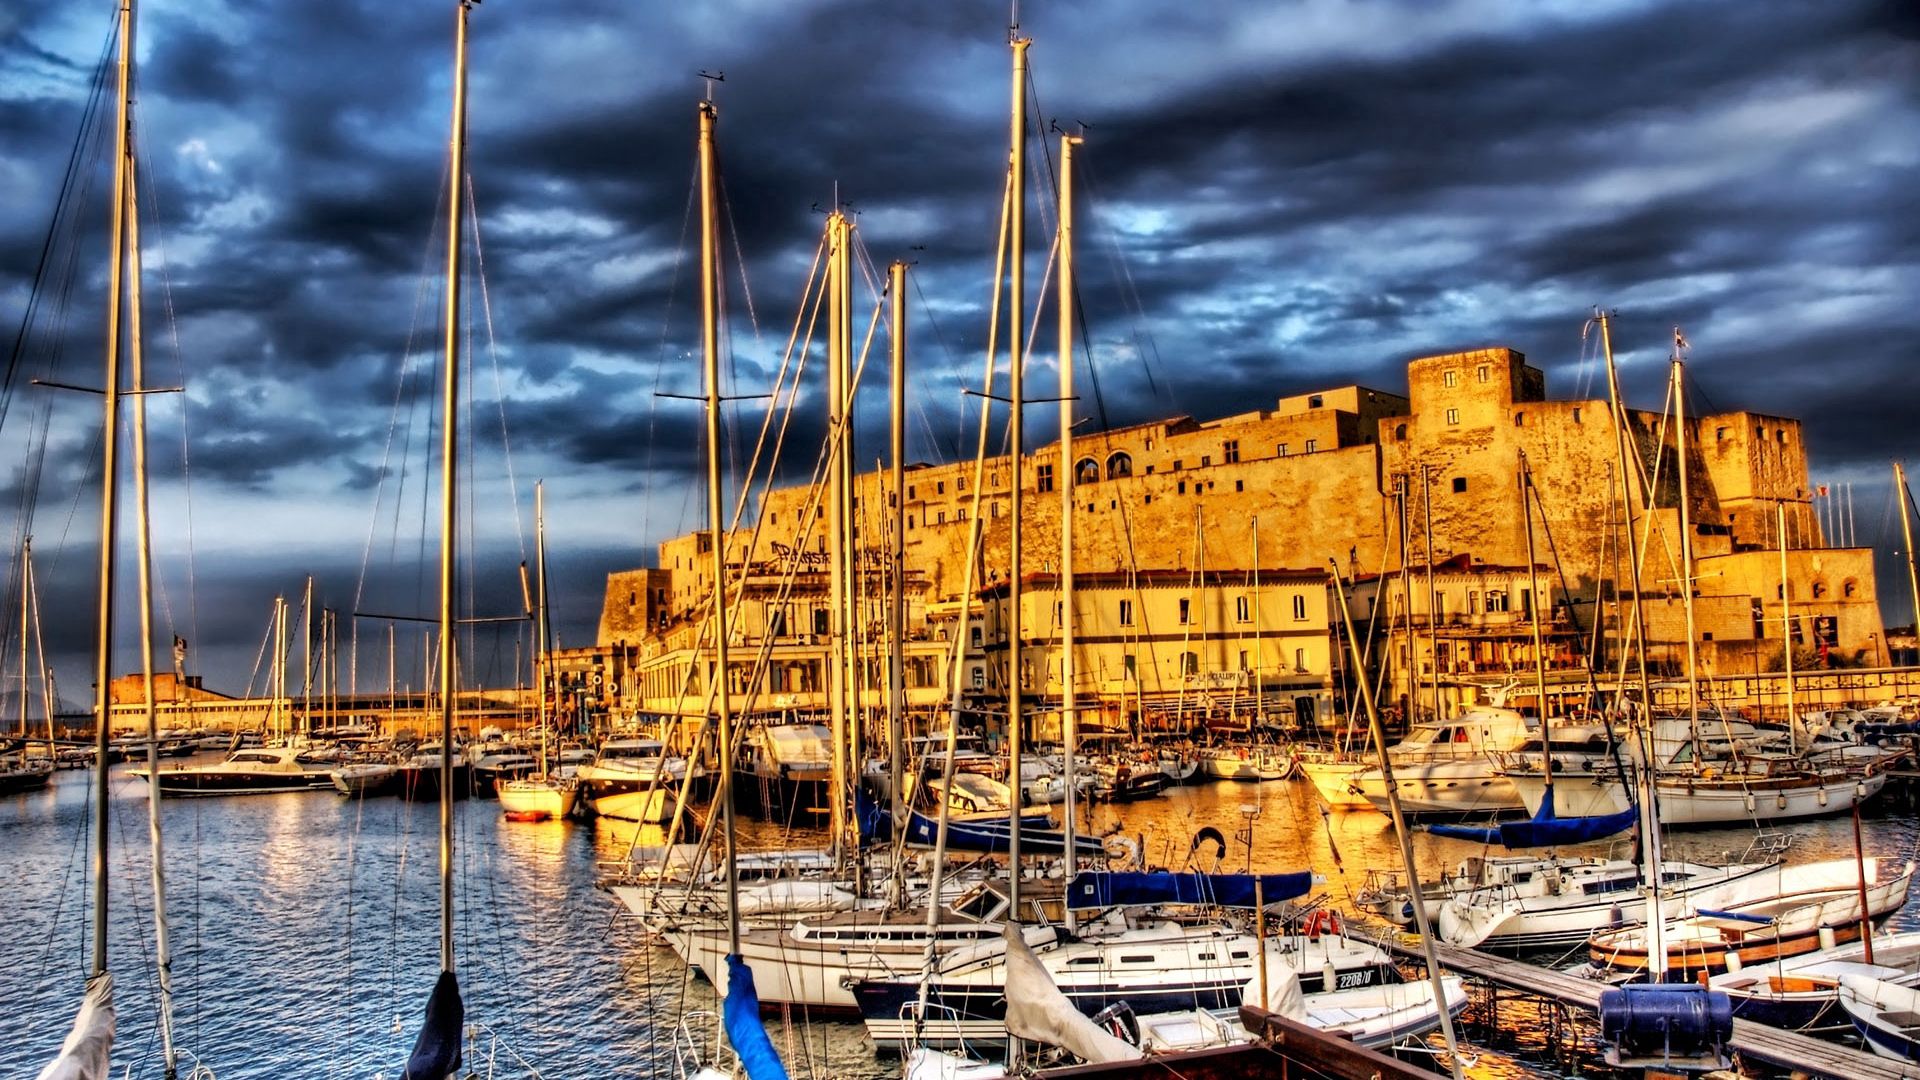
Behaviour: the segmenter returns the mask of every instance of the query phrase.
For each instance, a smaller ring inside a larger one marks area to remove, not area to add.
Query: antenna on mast
[[[714,100],[715,83],[724,82],[725,77],[723,71],[708,71],[703,69],[698,72],[698,77],[706,82],[704,100],[711,104]]]

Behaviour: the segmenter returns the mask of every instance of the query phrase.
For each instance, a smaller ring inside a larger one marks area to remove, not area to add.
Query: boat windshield
[[[649,760],[656,759],[662,756],[664,747],[660,742],[630,742],[608,743],[601,749],[601,756],[610,759]]]
[[[829,742],[825,728],[819,725],[785,725],[765,728],[774,756],[779,760],[789,762],[814,762],[825,763],[830,761]]]

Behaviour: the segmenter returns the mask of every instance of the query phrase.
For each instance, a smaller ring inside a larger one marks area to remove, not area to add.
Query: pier
[[[1920,1080],[1920,1065],[1895,1061],[1866,1051],[1736,1018],[1730,1045],[1743,1059],[1806,1075],[1843,1080]],[[1435,944],[1434,951],[1443,969],[1501,988],[1512,990],[1596,1013],[1601,992],[1609,987],[1605,984],[1518,960],[1467,949]],[[1362,935],[1398,957],[1424,962],[1425,951],[1413,935]]]

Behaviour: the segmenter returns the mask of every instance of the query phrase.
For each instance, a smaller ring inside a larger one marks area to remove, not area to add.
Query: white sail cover
[[[40,1072],[37,1080],[108,1080],[109,1061],[115,1028],[116,1015],[113,1000],[112,974],[103,972],[88,981],[82,1005],[58,1057]]]
[[[1103,1063],[1141,1059],[1142,1051],[1094,1024],[1060,991],[1045,968],[1024,941],[1016,924],[1008,923],[1004,931],[1006,959],[1004,987],[1007,1001],[1005,1020],[1007,1030],[1018,1037],[1060,1047],[1089,1063]]]
[[[1291,963],[1269,950],[1265,958],[1267,966],[1266,1001],[1260,1004],[1269,1011],[1292,1020],[1306,1022],[1308,1014],[1298,972]],[[1257,976],[1245,985],[1242,992],[1242,1002],[1257,1003],[1260,997],[1260,980]]]

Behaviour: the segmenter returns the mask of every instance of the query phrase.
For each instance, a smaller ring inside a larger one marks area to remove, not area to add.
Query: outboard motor
[[[1712,991],[1696,983],[1634,984],[1601,992],[1598,1011],[1605,1061],[1616,1068],[1652,1067],[1704,1071],[1728,1068],[1731,1063],[1725,1048],[1731,1037],[1733,1021],[1731,1004],[1724,992]]]

